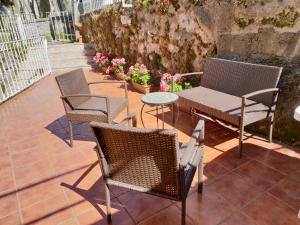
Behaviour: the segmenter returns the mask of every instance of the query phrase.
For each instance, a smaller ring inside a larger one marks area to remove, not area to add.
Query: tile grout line
[[[238,213],[238,212],[243,213],[242,210],[243,209],[245,208],[256,200],[260,198],[263,194],[269,194],[268,190],[269,191],[271,189],[285,178],[286,177],[283,177],[277,182],[268,188],[264,190],[260,189],[261,191],[255,198],[251,200],[243,206],[238,208],[237,209],[232,211],[233,212],[221,220],[218,224],[219,224],[223,223],[226,219],[230,218],[233,214]],[[214,183],[222,178],[227,175],[231,173],[233,173],[239,176],[243,181],[244,182],[248,183],[253,187],[258,188],[257,186],[250,184],[250,182],[245,181],[243,177],[235,171],[237,170],[237,169],[247,163],[252,162],[250,161],[254,160],[258,161],[254,158],[250,158],[249,160],[245,162],[233,169],[224,174],[217,178],[216,179],[216,180],[212,182]],[[221,194],[217,193],[216,193],[218,196],[227,201]],[[246,213],[245,215],[246,215],[249,217]],[[278,199],[281,201],[283,200]],[[221,165],[223,166],[222,163]],[[251,219],[253,220],[252,217]]]
[[[71,207],[71,203],[70,200],[67,195],[65,189],[62,187],[60,187],[61,191],[62,192],[65,199],[69,207],[70,205]],[[72,206],[71,209],[72,213],[72,217],[74,216],[76,220],[77,225],[78,225],[80,224],[76,214]],[[60,177],[59,180],[61,183]],[[68,220],[71,218],[67,219]],[[63,220],[62,222],[64,222]]]
[[[297,209],[290,205],[288,203],[274,195],[270,192],[269,191],[268,189],[267,194],[269,194],[270,195],[281,202],[288,207],[296,212],[297,215],[299,211],[299,209]]]
[[[260,159],[254,158],[254,160],[260,163],[269,168],[274,170],[279,173],[285,176],[288,176],[288,173],[284,173],[281,171],[277,170],[277,168],[275,168],[269,165],[264,162],[259,160]]]
[[[12,175],[15,187],[16,198],[17,200],[18,212],[21,224],[24,224],[24,218],[23,218],[21,206],[20,201],[19,193],[16,180],[15,174],[15,170],[13,165],[13,161],[11,156],[11,152],[9,150],[9,158],[10,162],[11,166],[10,164],[12,171]]]
[[[66,201],[69,206],[71,205],[70,199],[68,197],[66,193],[66,190],[60,185],[59,189],[60,189]],[[46,154],[47,154],[49,163],[53,171],[54,175],[56,175],[56,171],[51,160],[50,159],[48,151]],[[73,208],[74,207],[71,207],[72,217],[74,216],[77,224],[79,225],[80,223],[78,218]],[[64,127],[60,121],[61,120],[58,120],[58,124],[62,127],[61,128],[60,130],[64,130],[67,134],[68,132],[68,130]],[[61,177],[58,177],[57,179],[60,183],[62,182]],[[67,144],[65,140],[63,138],[59,137],[58,138],[63,140],[65,143],[66,144]],[[73,169],[72,167],[71,172]],[[65,173],[64,171],[63,173]]]
[[[167,209],[174,205],[175,205],[175,207],[177,202],[175,201],[173,202],[169,205],[165,207],[164,207],[157,211],[152,214],[146,218],[143,219],[136,223],[137,224],[139,224],[158,214],[162,211]],[[172,201],[174,200],[169,200]]]
[[[125,211],[134,224],[138,224],[138,223],[134,218],[129,212],[128,210],[124,205],[119,199],[120,198],[116,197],[116,201],[118,201],[121,206]],[[106,206],[106,202],[105,200],[105,204]]]
[[[239,212],[243,213],[243,211],[242,210],[246,208],[254,202],[260,198],[265,194],[269,194],[269,190],[271,189],[278,184],[278,182],[274,184],[268,188],[264,190],[260,193],[254,198],[244,205],[244,206],[237,208],[237,210],[235,210],[235,213]],[[248,216],[249,215],[245,213],[245,215],[246,215],[252,219],[252,217]],[[280,181],[283,179],[284,179],[283,177]]]

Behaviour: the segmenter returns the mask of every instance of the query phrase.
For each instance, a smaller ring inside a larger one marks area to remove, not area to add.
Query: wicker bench
[[[269,141],[272,142],[272,134],[275,108],[279,89],[276,88],[282,71],[281,67],[268,66],[262,65],[239,62],[215,58],[208,58],[204,66],[204,71],[184,74],[180,76],[202,75],[201,80],[201,86],[179,92],[179,105],[181,110],[191,112],[196,111],[203,117],[231,124],[240,128],[239,146],[240,156],[242,156],[242,148],[244,132],[244,127],[255,122],[268,118],[270,122],[269,127]]]

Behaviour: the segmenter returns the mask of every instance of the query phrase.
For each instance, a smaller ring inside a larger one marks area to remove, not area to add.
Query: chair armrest
[[[129,123],[130,119],[132,122],[133,127],[137,127],[137,121],[136,114],[134,113],[132,113],[125,118],[119,123],[120,125],[124,126]]]
[[[187,146],[186,150],[183,155],[179,163],[181,167],[185,167],[189,165],[195,166],[199,166],[198,165],[203,155],[204,139],[204,120],[199,120],[199,121],[195,129],[194,130],[190,140],[187,144]],[[196,149],[195,147],[197,143],[198,141],[199,147],[198,145]]]
[[[108,84],[115,83],[115,84],[117,83],[124,84],[125,98],[128,99],[128,90],[127,83],[126,81],[122,81],[108,80],[101,80],[103,81],[98,81],[88,82],[88,85],[95,84]]]
[[[94,84],[109,83],[118,83],[127,84],[127,82],[125,81],[109,80],[103,80],[101,81],[96,81],[88,82],[88,85]]]
[[[61,96],[62,99],[66,99],[72,97],[92,97],[105,98],[109,98],[106,96],[104,96],[92,94],[75,94],[71,95],[67,95]]]
[[[271,88],[267,89],[264,89],[260,90],[250,93],[247,94],[242,96],[242,98],[248,99],[247,98],[251,97],[265,93],[270,92],[278,92],[279,90],[279,88]]]
[[[90,97],[101,98],[105,99],[106,103],[107,114],[110,115],[109,98],[106,96],[97,95],[93,94],[75,94],[71,95],[67,95],[61,96],[61,99],[67,103],[71,108],[71,109],[75,109],[74,108],[68,99],[68,98],[79,97]],[[80,110],[79,108],[78,110]],[[83,108],[82,110],[84,110]]]
[[[271,88],[267,89],[264,89],[260,90],[250,93],[247,94],[242,96],[241,109],[241,120],[243,124],[243,119],[245,115],[246,100],[251,97],[254,96],[259,95],[265,93],[272,92],[276,93],[275,94],[279,92],[279,89],[277,88]],[[273,103],[274,102],[276,102],[276,95],[274,95]]]
[[[193,76],[194,75],[203,75],[203,72],[190,72],[192,73],[188,73],[178,74],[177,77]]]

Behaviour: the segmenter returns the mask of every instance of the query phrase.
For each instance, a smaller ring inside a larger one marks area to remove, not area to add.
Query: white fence
[[[9,16],[0,16],[0,103],[13,96],[43,77],[51,73],[51,70],[47,53],[47,43],[45,39],[39,35],[35,20],[32,15],[11,15]]]
[[[75,39],[75,32],[74,21],[72,13],[64,11],[60,11],[62,12],[52,12],[46,13],[46,18],[48,18],[50,27],[51,35],[52,40],[57,41],[74,41]]]
[[[80,13],[81,14],[85,14],[93,12],[101,9],[106,7],[106,6],[118,3],[122,3],[122,6],[125,7],[132,7],[132,5],[127,3],[127,1],[123,0],[81,0],[83,1],[78,1],[78,6]]]

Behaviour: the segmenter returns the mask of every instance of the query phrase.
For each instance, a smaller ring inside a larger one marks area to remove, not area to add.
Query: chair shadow
[[[99,207],[99,205],[105,205],[106,203],[104,189],[104,183],[101,177],[97,180],[95,180],[95,182],[88,190],[77,187],[95,167],[99,165],[98,161],[91,165],[86,170],[73,184],[68,184],[64,182],[60,184],[62,187],[67,188],[71,191],[72,191],[79,195],[84,199],[79,202],[80,203],[84,202],[86,201],[94,207],[97,211],[102,219],[101,220],[106,220],[106,212],[102,211],[104,210]],[[121,209],[119,208],[124,207],[120,204],[113,201],[112,201],[112,209],[115,208]],[[109,224],[116,224],[112,221],[114,221],[114,217],[116,216],[116,213],[112,213],[112,220]],[[99,221],[98,221],[92,224],[99,224],[100,220]]]
[[[97,193],[99,186],[99,185],[101,182],[100,177],[88,190],[82,189],[77,187],[83,180],[98,164],[98,162],[95,162],[77,179],[75,183],[71,185],[64,182],[63,181],[60,185],[71,190],[75,192],[89,202],[99,213],[104,218],[105,218],[105,214],[102,210],[98,205],[99,204],[103,204],[105,201],[105,199],[100,198],[96,198],[95,193]]]
[[[68,127],[68,121],[65,115],[64,115],[49,123],[45,128],[53,134],[62,140],[69,145],[70,141]],[[88,122],[72,122],[73,134],[73,140],[82,141],[95,141],[93,134]]]

